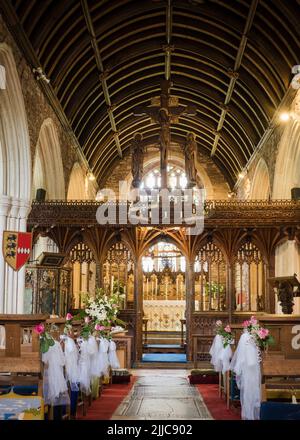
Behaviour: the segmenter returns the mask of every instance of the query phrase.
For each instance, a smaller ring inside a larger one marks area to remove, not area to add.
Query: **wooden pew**
[[[294,393],[299,399],[300,395],[300,361],[295,359],[286,359],[284,355],[276,354],[278,355],[270,354],[263,357],[261,368],[262,370],[262,385],[261,389],[262,401],[267,401],[268,397],[272,398],[291,398]]]

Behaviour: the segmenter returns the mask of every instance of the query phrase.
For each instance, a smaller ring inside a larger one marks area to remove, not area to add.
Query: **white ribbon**
[[[43,388],[44,394],[45,404],[57,405],[61,405],[68,404],[70,401],[68,394],[68,388],[66,380],[64,376],[63,368],[65,364],[65,357],[59,342],[55,341],[54,345],[49,347],[49,350],[45,353],[42,354],[42,360],[46,367],[44,371],[43,384]]]
[[[249,420],[258,420],[259,418],[261,399],[261,372],[259,358],[259,351],[255,342],[249,332],[245,331],[241,336],[236,350],[234,354],[229,368],[236,373],[236,379],[237,385],[240,390],[240,398],[242,410],[242,419]]]
[[[119,360],[116,353],[116,344],[112,339],[109,344],[109,350],[108,357],[111,368],[116,369],[120,369],[120,365]]]
[[[72,391],[77,391],[78,389],[77,383],[79,382],[79,371],[78,362],[79,354],[78,349],[74,340],[70,336],[66,336],[63,338],[65,342],[65,350],[66,372],[66,377],[70,384]]]
[[[94,377],[100,377],[101,373],[98,356],[98,344],[95,337],[93,336],[89,336],[88,343],[88,348],[90,359],[90,367],[91,365],[90,374],[91,378]]]
[[[109,341],[106,339],[101,337],[100,340],[99,348],[98,353],[98,359],[99,365],[100,375],[107,376],[108,376],[109,372],[109,361],[108,357]]]
[[[219,372],[222,371],[222,361],[221,356],[223,348],[223,341],[221,335],[217,334],[214,339],[211,347],[209,353],[211,356],[211,363],[213,364],[215,371]]]
[[[91,391],[90,384],[90,375],[91,365],[89,352],[88,341],[78,337],[78,341],[80,345],[79,368],[79,378],[80,388],[84,393],[88,395]]]

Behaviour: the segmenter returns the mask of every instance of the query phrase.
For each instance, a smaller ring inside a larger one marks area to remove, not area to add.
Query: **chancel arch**
[[[37,189],[44,189],[46,192],[46,199],[65,199],[65,186],[64,173],[61,152],[61,148],[56,128],[51,118],[47,118],[43,123],[40,130],[35,154],[33,174],[32,194],[32,198],[35,199]]]
[[[26,220],[30,205],[31,171],[31,163],[30,144],[26,113],[21,86],[17,69],[11,48],[6,43],[0,43],[0,65],[4,66],[6,80],[4,89],[0,89],[0,247],[2,251],[2,240],[3,230],[26,231]],[[1,251],[0,268],[0,313],[21,313],[23,309],[24,281],[24,267],[17,273],[5,263]]]

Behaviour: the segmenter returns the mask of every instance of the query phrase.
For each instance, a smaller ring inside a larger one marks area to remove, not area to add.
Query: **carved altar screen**
[[[94,257],[92,252],[86,244],[82,243],[78,243],[77,245],[73,247],[70,253],[70,262],[72,265],[72,302],[73,308],[81,308],[81,296],[82,292],[87,292],[92,293],[95,291],[96,277],[96,266]]]
[[[200,249],[196,257],[194,269],[195,271],[195,311],[222,311],[227,309],[226,300],[226,277],[227,275],[225,259],[221,250],[213,242],[209,242]]]
[[[261,252],[253,242],[245,242],[238,251],[235,261],[235,267],[234,265],[235,272],[234,276],[235,284],[235,307],[237,311],[263,311],[265,303],[266,279],[266,270],[264,261]]]
[[[126,297],[126,301],[124,305],[125,308],[130,306],[134,300],[134,276],[133,274],[134,264],[131,252],[122,242],[117,242],[110,248],[108,252],[103,266],[104,268],[104,287],[111,292],[115,284],[122,286]]]
[[[185,258],[175,245],[167,242],[162,241],[149,248],[147,254],[143,256],[142,262],[143,272],[143,305],[144,317],[148,319],[148,330],[153,331],[179,331],[181,327],[180,320],[185,317],[186,302],[185,299]]]

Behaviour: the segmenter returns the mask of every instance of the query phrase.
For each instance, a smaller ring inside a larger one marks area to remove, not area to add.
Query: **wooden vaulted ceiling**
[[[151,97],[159,94],[159,83],[167,75],[173,80],[172,94],[178,96],[183,104],[191,103],[197,106],[197,116],[184,116],[172,128],[172,141],[183,143],[187,132],[196,132],[199,151],[212,156],[231,186],[236,182],[238,174],[252,155],[288,88],[291,78],[291,67],[300,62],[300,6],[297,0],[105,0],[0,0],[9,3],[46,76],[51,79],[50,86],[67,118],[89,164],[100,184],[111,168],[128,150],[134,132],[141,131],[148,143],[157,141],[158,129],[147,117],[135,117],[132,110],[139,105],[149,105]]]

